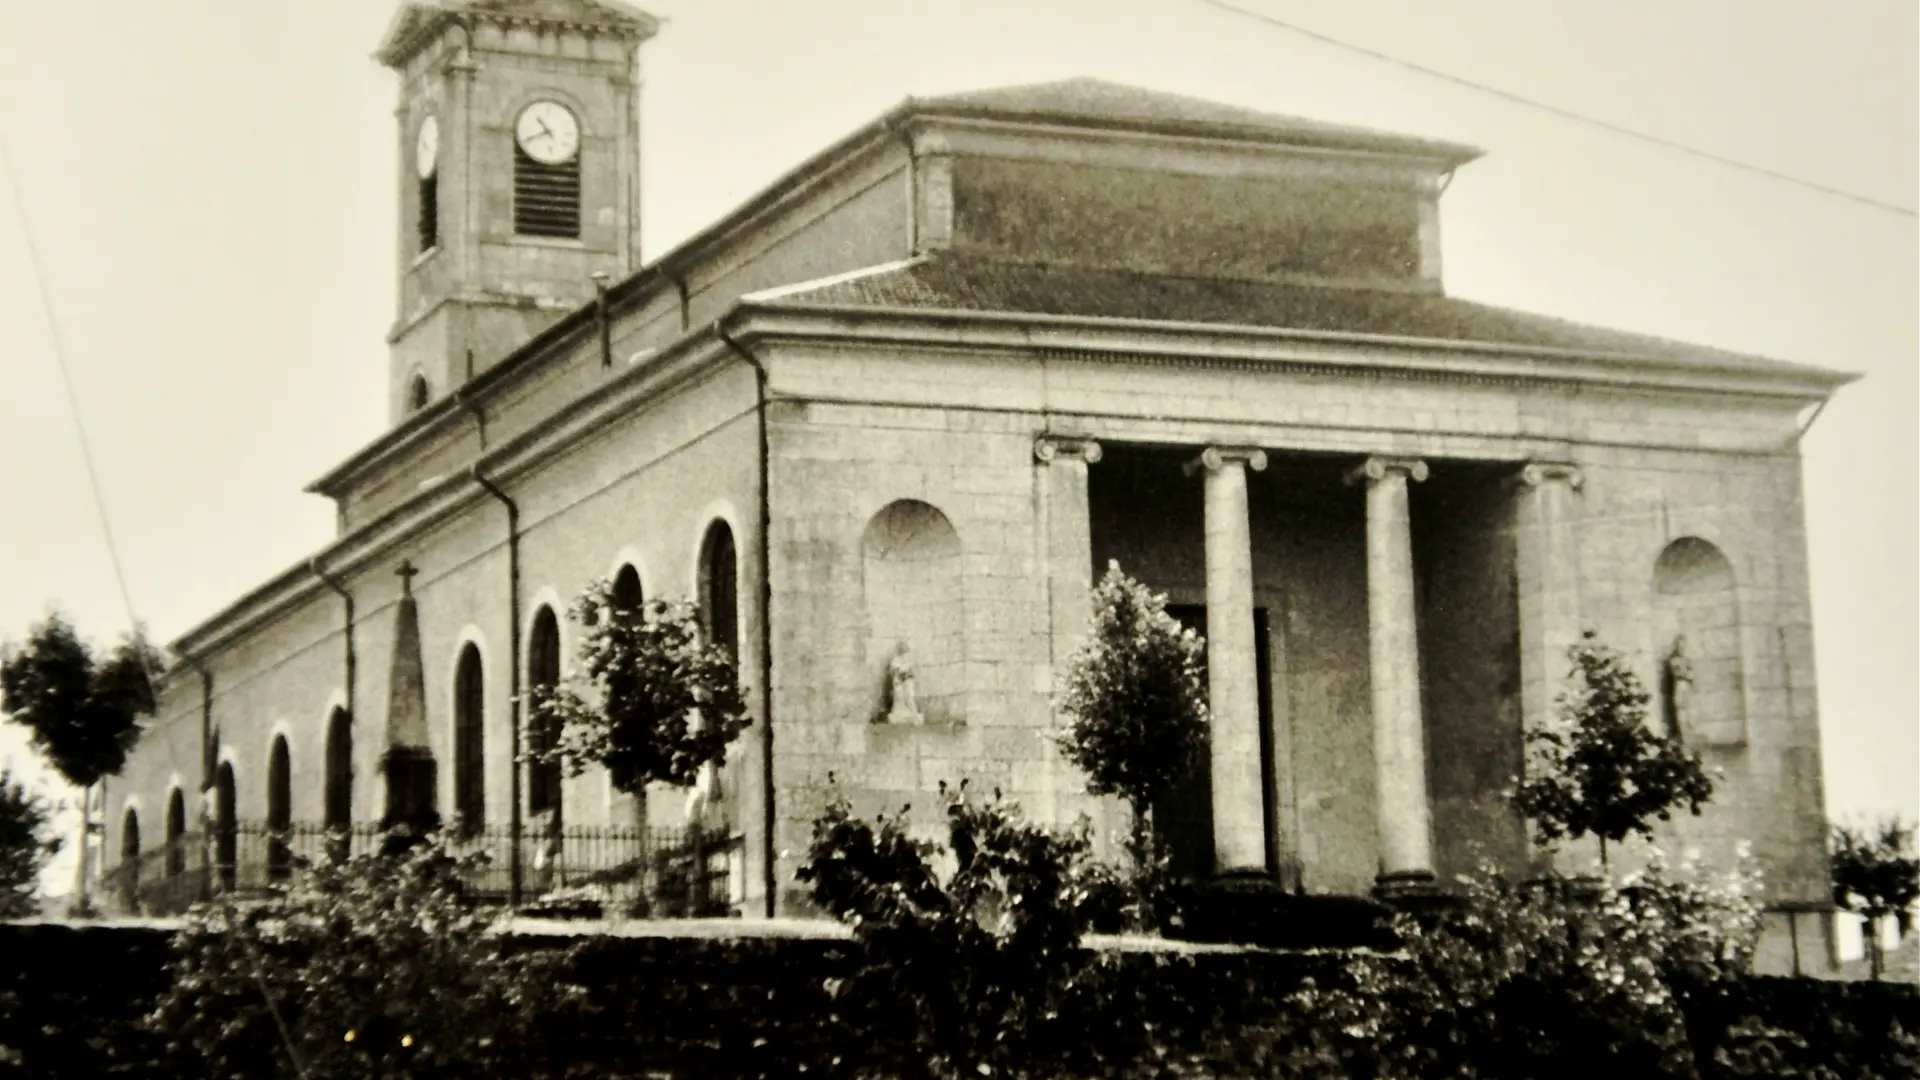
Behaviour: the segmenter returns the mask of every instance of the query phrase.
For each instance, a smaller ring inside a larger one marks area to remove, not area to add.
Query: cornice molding
[[[1635,354],[1330,331],[988,311],[764,303],[742,299],[739,305],[768,335],[800,341],[828,339],[894,348],[905,346],[1014,352],[1055,360],[1260,372],[1284,366],[1289,371],[1349,378],[1362,374],[1374,377],[1500,385],[1568,385],[1819,402],[1859,376],[1805,367],[1771,370],[1677,364]]]

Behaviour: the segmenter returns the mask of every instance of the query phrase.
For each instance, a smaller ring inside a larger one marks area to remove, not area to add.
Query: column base
[[[1418,914],[1445,909],[1454,905],[1454,897],[1439,885],[1434,875],[1428,871],[1399,871],[1378,875],[1372,895],[1376,900],[1397,910]]]

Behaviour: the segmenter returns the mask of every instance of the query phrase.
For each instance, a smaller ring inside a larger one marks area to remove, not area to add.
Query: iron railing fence
[[[573,914],[613,913],[670,918],[729,914],[740,901],[742,836],[695,827],[638,829],[633,827],[572,825],[554,830],[523,829],[519,835],[521,908]],[[371,822],[335,827],[299,821],[275,830],[258,821],[239,821],[229,829],[189,833],[119,862],[105,873],[107,892],[123,912],[151,915],[174,915],[217,893],[265,893],[285,886],[300,867],[354,859],[378,853],[387,834]],[[492,825],[470,830],[448,829],[441,834],[452,854],[482,856],[467,880],[473,894],[485,902],[506,903],[512,898],[514,834],[510,826]]]

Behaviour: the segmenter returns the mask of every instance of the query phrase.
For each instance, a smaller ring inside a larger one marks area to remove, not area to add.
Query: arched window
[[[326,735],[323,822],[329,830],[349,827],[352,815],[353,752],[351,718],[344,708],[335,708],[329,716]]]
[[[529,733],[529,748],[532,762],[529,767],[528,806],[530,815],[552,814],[551,825],[558,827],[561,811],[561,769],[559,760],[543,757],[557,745],[560,733],[557,721],[547,717],[536,717]],[[535,616],[528,642],[528,685],[537,702],[560,682],[561,648],[558,620],[552,608],[543,606]]]
[[[454,772],[454,803],[458,820],[457,829],[462,835],[471,836],[483,826],[485,814],[484,769],[484,716],[485,708],[484,669],[478,648],[470,643],[460,653],[456,668],[455,687]]]
[[[615,612],[625,612],[637,616],[643,611],[645,598],[639,573],[632,564],[623,564],[615,575],[611,590],[611,601]]]
[[[918,500],[899,500],[881,509],[869,522],[862,539],[863,589],[868,621],[867,655],[875,716],[902,721],[916,720],[955,721],[960,720],[965,656],[961,542],[947,517],[938,508]],[[895,671],[911,675],[912,700],[896,700],[895,685],[910,681],[895,677]]]
[[[237,803],[235,779],[231,764],[222,762],[216,771],[214,801],[215,860],[219,885],[226,890],[234,889],[237,878]]]
[[[267,874],[270,881],[284,880],[290,875],[292,862],[287,833],[291,826],[290,755],[285,736],[276,736],[271,746],[267,774],[267,802],[266,825],[268,836]]]
[[[725,521],[716,521],[709,527],[702,546],[699,589],[701,617],[709,642],[722,646],[737,659],[739,655],[738,621],[737,570],[736,550],[732,530]]]
[[[417,412],[426,407],[430,400],[430,387],[424,375],[415,374],[409,384],[408,397],[408,413]]]
[[[1666,546],[1655,565],[1655,647],[1659,664],[1660,703],[1668,728],[1691,742],[1709,745],[1738,745],[1746,740],[1740,621],[1735,578],[1731,563],[1715,544],[1697,537],[1682,537]]]
[[[170,792],[167,803],[165,822],[166,851],[165,858],[165,872],[169,878],[184,874],[186,866],[185,830],[186,820],[183,792],[175,787]]]
[[[124,813],[122,826],[121,863],[126,869],[128,900],[137,899],[139,886],[139,859],[141,852],[141,842],[138,812],[130,806]]]

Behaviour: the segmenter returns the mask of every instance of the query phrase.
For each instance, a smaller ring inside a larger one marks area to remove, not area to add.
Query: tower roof
[[[1329,149],[1431,157],[1458,167],[1483,155],[1481,150],[1465,145],[1307,119],[1086,77],[907,99],[894,114],[1051,123],[1075,127],[1159,132],[1163,134],[1209,137]]]
[[[397,10],[375,54],[383,62],[392,67],[404,62],[423,42],[431,40],[447,25],[477,18],[516,22],[629,32],[645,40],[658,31],[658,19],[624,0],[406,0]]]

